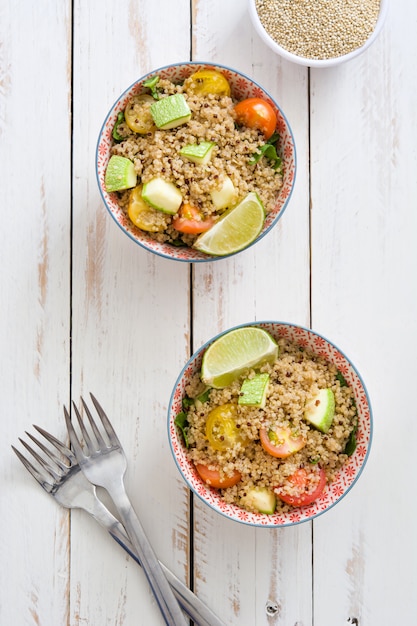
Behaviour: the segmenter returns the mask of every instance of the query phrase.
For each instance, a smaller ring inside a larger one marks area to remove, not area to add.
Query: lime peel
[[[267,362],[274,362],[278,355],[278,345],[268,332],[258,327],[249,326],[235,329],[221,336],[208,347],[203,357],[201,371],[201,378],[203,382],[211,387],[220,389],[229,385],[242,374],[252,368],[256,368]]]
[[[261,200],[256,192],[250,192],[238,205],[226,211],[216,223],[207,231],[200,235],[194,244],[194,248],[204,253],[216,256],[225,256],[242,250],[251,244],[259,235],[262,230],[265,218],[265,211]]]

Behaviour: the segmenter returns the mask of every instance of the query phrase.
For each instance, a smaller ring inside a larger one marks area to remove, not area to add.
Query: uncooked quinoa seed
[[[266,31],[277,44],[288,51],[299,56],[318,60],[338,57],[349,53],[365,44],[375,27],[380,9],[380,0],[256,0],[256,7],[261,22]]]

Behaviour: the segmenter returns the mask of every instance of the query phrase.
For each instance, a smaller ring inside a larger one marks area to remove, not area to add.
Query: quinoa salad
[[[188,457],[205,483],[218,490],[225,502],[236,505],[250,511],[268,514],[291,511],[293,507],[306,506],[318,499],[339,470],[353,453],[356,446],[357,412],[353,392],[335,365],[284,338],[278,339],[278,355],[275,360],[245,372],[224,389],[207,388],[201,379],[201,372],[197,372],[186,387],[186,396],[183,401],[183,412],[177,416],[176,423],[182,434]],[[252,387],[263,396],[245,402],[246,388]],[[318,418],[317,409],[322,413]]]
[[[270,103],[262,101],[271,113],[270,128],[266,127],[247,112],[235,108],[239,103],[235,100],[225,77],[219,72],[212,70],[201,70],[178,84],[157,76],[145,82],[143,93],[133,96],[126,108],[119,116],[113,131],[113,143],[109,165],[113,157],[121,157],[132,163],[131,182],[121,184],[119,189],[109,185],[106,191],[115,192],[118,204],[133,224],[157,242],[183,246],[193,246],[199,236],[213,226],[221,216],[235,207],[250,194],[254,193],[263,207],[265,216],[273,209],[283,183],[283,166],[279,152],[279,137],[276,132],[276,116]],[[166,99],[179,97],[175,104],[184,107],[185,113],[178,122],[159,123],[153,109]],[[153,193],[157,186],[156,196],[147,193],[148,187]],[[173,203],[165,204],[166,194]]]

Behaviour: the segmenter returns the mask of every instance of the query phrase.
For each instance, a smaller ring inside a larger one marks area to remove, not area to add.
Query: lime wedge
[[[189,121],[191,117],[191,111],[187,103],[183,94],[173,94],[154,102],[151,106],[151,114],[156,125],[159,129],[166,130],[179,126]]]
[[[265,217],[265,212],[261,201],[258,195],[254,192],[250,192],[237,206],[225,212],[215,225],[197,238],[194,246],[197,250],[212,255],[219,256],[223,256],[234,253],[245,248],[257,238],[262,229]]]
[[[136,186],[137,176],[133,162],[124,157],[116,155],[112,155],[109,160],[105,176],[105,183],[106,191],[110,192],[132,188]]]
[[[274,362],[278,355],[278,346],[269,333],[259,327],[241,327],[223,335],[210,345],[203,356],[201,375],[202,381],[211,387],[220,389],[229,385],[241,374],[251,368],[255,368],[266,362]]]

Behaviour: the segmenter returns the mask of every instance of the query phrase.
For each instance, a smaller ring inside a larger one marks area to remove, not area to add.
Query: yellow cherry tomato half
[[[263,449],[269,454],[277,458],[286,458],[302,449],[306,444],[305,439],[301,436],[294,436],[290,428],[279,428],[275,430],[262,428],[260,431],[260,439]]]
[[[215,70],[205,69],[207,70],[201,70],[196,72],[186,79],[184,85],[185,91],[193,94],[200,95],[215,94],[221,96],[230,96],[231,92],[230,86],[227,80],[223,74]]]
[[[142,184],[132,189],[130,193],[128,207],[128,216],[132,223],[139,228],[147,232],[157,232],[164,231],[169,223],[170,217],[166,214],[151,207],[142,197]]]
[[[206,423],[206,436],[211,447],[215,450],[224,451],[232,447],[238,442],[245,446],[248,442],[247,439],[240,431],[236,424],[237,406],[231,403],[227,403],[217,407],[209,413]]]
[[[132,97],[125,109],[125,120],[130,129],[139,134],[146,134],[154,131],[156,127],[153,120],[150,109],[151,104],[156,101],[148,94],[141,94]]]

